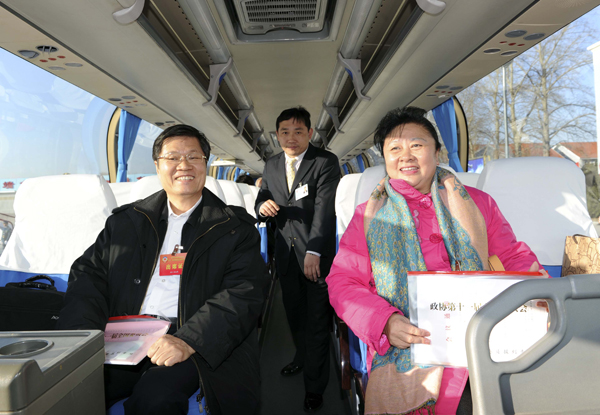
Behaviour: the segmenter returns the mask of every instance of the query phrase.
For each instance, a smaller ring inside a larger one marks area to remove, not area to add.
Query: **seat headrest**
[[[358,184],[355,197],[354,208],[363,203],[367,201],[378,183],[384,178],[386,174],[385,165],[380,165],[378,166],[372,167],[365,169],[360,178]]]
[[[340,237],[345,231],[354,213],[355,208],[354,204],[359,181],[362,175],[357,173],[355,174],[348,174],[342,177],[337,188],[335,202],[335,208],[338,226],[337,230]]]
[[[561,265],[564,251],[565,238],[569,235],[580,234],[591,236],[597,236],[587,209],[584,173],[571,161],[554,157],[524,157],[498,160],[487,163],[478,181],[478,187],[489,194],[494,198],[503,214],[512,227],[517,239],[528,244],[543,265]]]
[[[225,198],[225,203],[228,205],[243,207],[245,208],[245,204],[243,196],[240,191],[238,185],[234,181],[228,180],[216,180],[220,186]]]
[[[104,227],[106,219],[117,206],[116,200],[105,179],[98,175],[62,175],[27,179],[21,185],[16,194],[14,204],[15,216],[15,229],[0,259],[0,267],[17,271],[54,274],[68,274],[72,264],[95,240],[99,233]]]
[[[252,190],[252,188],[257,189],[255,186],[251,186],[247,184],[243,183],[236,183],[243,197],[246,209],[249,214],[256,218],[256,214],[254,209],[257,192],[255,194]]]
[[[141,199],[144,199],[153,194],[163,189],[159,179],[157,175],[147,176],[142,178],[136,182],[135,181],[131,187],[130,196],[129,202],[131,203]]]
[[[211,176],[207,176],[206,178],[205,187],[218,197],[223,202],[227,203],[224,193],[221,187],[218,182],[215,178]]]
[[[462,184],[468,186],[477,188],[477,183],[479,179],[480,175],[479,173],[459,172],[455,173],[455,174]]]
[[[109,186],[113,193],[115,197],[118,206],[120,206],[131,202],[130,198],[133,187],[136,182],[119,182],[117,183],[109,183]]]

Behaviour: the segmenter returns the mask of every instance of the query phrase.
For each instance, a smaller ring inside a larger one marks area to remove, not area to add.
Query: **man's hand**
[[[305,254],[304,267],[304,276],[315,283],[320,276],[320,257],[309,253]]]
[[[412,344],[418,343],[429,344],[432,342],[427,337],[430,333],[411,324],[410,323],[408,318],[397,313],[393,313],[387,321],[384,331],[391,345],[401,349],[406,349]]]
[[[196,351],[188,345],[185,341],[171,335],[166,334],[159,338],[150,348],[147,355],[151,360],[152,363],[160,366],[172,366],[187,359]]]
[[[267,217],[273,217],[277,215],[280,208],[279,207],[274,201],[269,199],[262,204],[259,210],[259,212],[262,216]]]

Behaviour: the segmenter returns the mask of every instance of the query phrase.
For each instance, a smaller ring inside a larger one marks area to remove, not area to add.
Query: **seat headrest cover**
[[[220,186],[218,182],[215,178],[211,176],[207,176],[206,178],[205,187],[218,197],[219,199],[225,203],[227,203],[224,193]]]
[[[25,180],[16,193],[14,205],[16,217],[14,231],[0,259],[0,267],[12,270],[37,273],[54,274],[68,274],[73,262],[94,242],[100,231],[104,228],[106,219],[117,206],[115,198],[104,178],[97,175],[63,175],[34,178]]]
[[[223,192],[225,199],[225,203],[228,205],[243,207],[245,208],[245,204],[243,196],[240,191],[238,186],[236,182],[229,180],[217,180]]]
[[[596,237],[597,235],[587,209],[584,173],[571,161],[554,157],[524,157],[498,160],[487,163],[478,181],[478,187],[492,196],[506,219],[510,224],[518,240],[527,243],[543,265],[561,265],[564,252],[565,238],[569,235],[580,234]]]
[[[256,193],[252,191],[252,188],[257,189],[255,186],[251,186],[247,184],[243,183],[237,183],[239,189],[241,193],[244,200],[245,207],[248,213],[252,216],[256,218],[256,214],[254,209],[257,192]]]
[[[120,206],[131,202],[130,198],[131,192],[135,183],[136,182],[120,182],[116,183],[109,183],[109,186],[113,193],[115,197],[118,206]]]
[[[365,169],[360,178],[357,187],[355,199],[354,208],[359,205],[367,201],[378,183],[385,177],[386,173],[385,167],[383,164],[378,166],[372,167]]]
[[[135,183],[131,186],[129,203],[131,203],[141,199],[144,199],[153,194],[163,189],[159,179],[157,175],[144,177]]]
[[[345,231],[354,213],[355,208],[354,204],[359,181],[362,175],[357,173],[355,174],[348,174],[342,177],[337,188],[335,202],[335,208],[337,219],[338,229],[338,236],[341,236]]]

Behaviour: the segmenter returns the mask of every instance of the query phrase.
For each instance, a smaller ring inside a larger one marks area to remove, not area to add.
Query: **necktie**
[[[295,179],[295,175],[296,171],[295,172],[294,164],[296,160],[296,158],[292,158],[287,160],[286,165],[286,175],[287,179],[288,191],[291,192],[293,183]]]

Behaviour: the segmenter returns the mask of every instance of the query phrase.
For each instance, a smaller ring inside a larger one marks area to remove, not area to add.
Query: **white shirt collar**
[[[308,150],[308,146],[307,148],[304,152],[299,155],[294,157],[290,157],[285,153],[284,153],[286,161],[286,164],[289,159],[295,158],[296,160],[296,162],[294,163],[299,164],[303,159],[303,158]]]
[[[200,203],[203,197],[201,196],[194,206],[187,211],[179,215],[175,214],[172,209],[171,204],[169,198],[167,203],[168,211],[168,215],[169,217],[182,218],[188,218],[198,206]]]

